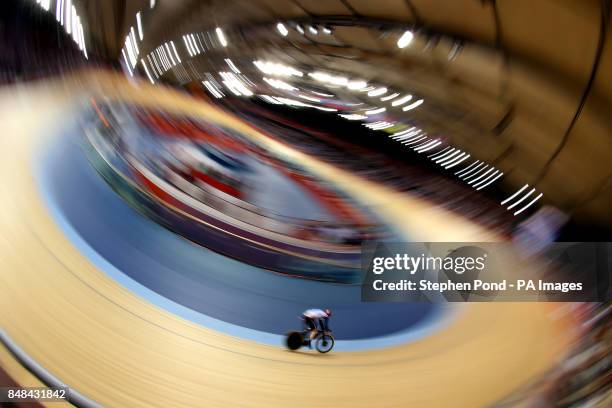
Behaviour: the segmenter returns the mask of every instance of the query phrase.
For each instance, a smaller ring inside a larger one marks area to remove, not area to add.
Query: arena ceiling
[[[612,224],[609,206],[612,201],[612,120],[609,115],[612,93],[612,55],[609,24],[609,1],[534,0],[242,0],[161,0],[127,1],[90,1],[82,5],[91,44],[99,54],[111,61],[119,61],[127,34],[137,25],[136,13],[140,12],[143,34],[139,55],[144,56],[170,40],[176,44],[183,63],[165,73],[160,80],[171,84],[199,81],[204,73],[218,71],[226,57],[256,74],[252,60],[271,60],[307,70],[323,70],[365,80],[400,92],[420,95],[426,102],[421,109],[405,113],[398,109],[397,115],[409,115],[431,134],[442,134],[474,157],[493,164],[504,171],[504,185],[509,193],[528,183],[542,192],[547,201],[584,220]],[[213,32],[217,26],[222,28],[230,45],[226,47],[213,47],[190,58],[181,38],[186,34]],[[397,47],[397,39],[407,28],[415,32],[415,41],[403,50]],[[296,23],[305,28],[311,25],[319,28],[317,34],[296,32]],[[287,36],[280,35],[276,27],[280,21],[288,28]],[[331,34],[321,33],[323,27],[330,28]]]

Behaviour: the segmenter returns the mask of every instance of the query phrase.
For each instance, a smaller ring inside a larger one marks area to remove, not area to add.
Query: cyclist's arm
[[[325,332],[330,331],[328,321],[329,321],[329,317],[326,317],[322,319],[322,323],[323,329]]]

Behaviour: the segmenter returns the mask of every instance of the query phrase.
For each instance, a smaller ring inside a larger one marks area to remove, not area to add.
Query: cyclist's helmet
[[[327,315],[330,316],[332,315],[332,313],[331,309],[326,309],[324,310]]]

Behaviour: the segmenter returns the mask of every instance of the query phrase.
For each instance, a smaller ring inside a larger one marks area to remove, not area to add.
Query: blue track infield
[[[72,243],[100,270],[144,299],[181,317],[218,331],[270,345],[282,345],[283,333],[300,328],[299,316],[303,310],[313,307],[328,307],[335,310],[330,325],[338,342],[336,347],[338,351],[360,350],[393,346],[424,337],[438,329],[452,318],[454,309],[428,303],[361,303],[359,286],[335,284],[292,278],[266,271],[221,255],[194,244],[151,221],[133,209],[114,192],[90,165],[79,145],[79,127],[75,124],[68,128],[66,134],[56,138],[34,155],[34,174],[44,201],[54,219]]]

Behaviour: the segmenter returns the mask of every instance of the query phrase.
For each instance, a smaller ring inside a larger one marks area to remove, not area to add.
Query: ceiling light
[[[409,132],[409,133],[398,136],[391,135],[390,137],[395,140],[398,141],[404,141],[409,139],[413,139],[417,136],[423,131],[420,130],[416,130],[418,131]]]
[[[466,177],[470,176],[471,178],[472,173],[477,172],[479,172],[483,170],[487,167],[485,163],[484,162],[480,162],[479,164],[468,171],[464,173],[462,173],[459,177],[463,179]]]
[[[395,106],[399,106],[404,104],[412,99],[412,95],[409,94],[405,96],[392,102],[391,105],[395,107]]]
[[[437,141],[432,145],[428,146],[424,146],[416,150],[419,153],[423,153],[427,151],[431,150],[439,146],[442,142],[441,141]]]
[[[72,17],[71,10],[71,0],[66,0],[69,2],[67,2],[64,10],[66,15],[65,20],[65,28],[67,33],[70,34],[72,25],[71,22],[71,15]]]
[[[519,190],[511,196],[501,202],[501,205],[503,205],[510,201],[511,201],[526,189],[529,187],[529,184],[526,184]]]
[[[223,47],[226,47],[228,43],[227,42],[223,32],[221,29],[222,28],[217,27],[215,30],[215,31],[220,42]]]
[[[366,115],[373,115],[381,113],[386,111],[386,108],[384,107],[380,108],[378,108],[366,111],[365,112]]]
[[[210,81],[207,80],[202,82],[203,84],[208,90],[215,98],[222,98],[224,95],[220,90],[213,85]]]
[[[446,163],[445,168],[445,169],[449,169],[457,165],[458,165],[472,156],[469,154],[466,155],[461,157],[448,163]]]
[[[298,97],[300,97],[300,98],[314,102],[321,102],[321,99],[315,98],[307,95],[301,94],[299,94]]]
[[[178,61],[178,63],[182,63],[182,62],[175,46],[174,42],[172,41],[170,41],[171,46],[174,53]]]
[[[464,178],[464,181],[468,182],[468,180],[472,180],[474,178],[479,176],[482,172],[492,168],[493,167],[489,165],[485,165],[485,166],[481,168],[472,174],[468,176],[467,175],[462,177],[463,180]]]
[[[447,160],[450,161],[448,162],[453,161],[448,159],[450,159],[455,159],[464,154],[461,150],[457,150],[447,155],[446,154],[435,160],[435,163],[439,163],[443,166]]]
[[[282,36],[286,36],[288,35],[288,31],[284,24],[279,22],[277,25],[277,29]]]
[[[310,107],[312,106],[299,101],[293,99],[281,97],[276,97],[277,100],[287,105],[292,106],[306,107]]]
[[[269,103],[276,104],[276,105],[280,104],[284,104],[273,97],[268,95],[260,95],[258,96]]]
[[[537,201],[543,196],[543,193],[540,193],[539,195],[526,205],[525,206],[514,213],[515,216],[519,214],[528,208]]]
[[[448,57],[449,60],[454,60],[461,49],[461,44],[457,42],[456,41],[453,45],[453,46],[449,52]]]
[[[486,172],[482,173],[477,177],[468,182],[469,185],[472,185],[480,180],[481,180],[492,172],[497,173],[497,171],[494,167],[490,167]]]
[[[364,81],[351,81],[347,83],[347,88],[353,90],[359,90],[364,88],[367,87],[367,83]]]
[[[135,51],[135,55],[138,55],[139,53],[139,49],[137,43],[135,32],[133,27],[130,27],[130,32],[132,43],[133,46]]]
[[[397,47],[401,49],[402,49],[408,46],[412,41],[414,37],[414,35],[411,30],[406,30],[398,40],[397,43]]]
[[[370,91],[368,92],[368,96],[373,97],[379,96],[384,94],[387,92],[387,88],[386,87],[382,87]]]
[[[413,127],[399,131],[391,135],[391,137],[400,136],[413,131],[417,128],[413,126]]]
[[[485,184],[492,178],[493,178],[501,172],[499,170],[495,170],[494,172],[490,174],[485,178],[472,186],[472,187],[477,189],[484,184]]]
[[[503,176],[504,174],[502,171],[501,173],[487,183],[483,185],[482,185],[475,190],[480,190],[486,187],[494,182]]]
[[[416,151],[419,152],[419,150],[423,148],[427,148],[439,142],[438,140],[431,140],[424,143],[414,147],[412,148]]]
[[[194,52],[192,50],[191,45],[189,41],[187,36],[184,35],[183,38],[185,46],[187,49],[190,56],[193,56],[194,54]]]
[[[137,25],[140,41],[144,40],[143,39],[143,32],[141,18],[141,13],[139,12],[138,11],[136,15],[137,19]]]
[[[341,114],[338,116],[340,116],[348,120],[360,120],[367,119],[367,116],[356,114]]]
[[[311,91],[312,93],[321,96],[331,98],[335,97],[334,96],[333,94],[329,94],[312,90]]]
[[[205,47],[202,43],[199,37],[202,34],[190,34],[190,37],[195,48],[198,54],[202,52],[205,52]],[[200,45],[198,47],[198,41]],[[196,40],[197,38],[197,42]],[[201,50],[200,48],[201,46]]]
[[[396,124],[392,122],[382,121],[378,121],[380,122],[376,122],[368,124],[364,124],[364,125],[372,130],[381,130],[389,128],[394,126]]]
[[[473,168],[473,167],[481,161],[477,160],[466,167],[462,169],[455,173],[455,175],[460,176],[461,176],[466,173],[469,169]]]
[[[241,72],[236,66],[231,59],[227,58],[226,57],[225,61],[232,71],[238,74],[242,73]]]
[[[193,34],[189,34],[187,37],[191,45],[193,51],[193,55],[196,55],[200,53],[200,50]]]
[[[515,207],[519,204],[525,200],[535,192],[537,191],[535,190],[537,189],[533,188],[531,190],[520,199],[513,204],[507,207],[508,209],[509,210],[510,210]]]
[[[219,72],[220,76],[225,80],[221,81],[225,84],[228,89],[238,96],[244,95],[245,96],[252,96],[253,92],[248,89],[238,78],[234,73],[226,72]]]
[[[395,98],[401,94],[397,93],[393,93],[393,94],[380,98],[381,101],[387,101]]]
[[[123,48],[122,50],[122,54],[125,62],[125,66],[127,69],[131,77],[133,74],[130,67],[130,62],[128,58],[128,57],[125,52]],[[129,54],[129,51],[128,52]]]
[[[401,109],[404,111],[408,111],[413,109],[419,106],[424,102],[423,99],[419,99],[421,100],[418,100],[409,105],[408,105]]]
[[[348,84],[348,80],[346,77],[336,76],[331,76],[328,81],[335,85],[346,85]]]
[[[172,54],[168,45],[168,43],[164,43],[165,48],[172,64],[172,66],[176,66],[177,63],[172,55]]]
[[[295,68],[281,64],[272,62],[260,61],[253,61],[254,65],[256,65],[258,69],[266,74],[272,75],[287,76],[295,76],[302,77],[303,73]]]
[[[449,147],[446,148],[427,157],[434,161],[440,158],[457,150],[458,149],[453,148],[449,146]]]
[[[321,72],[316,72],[312,73],[309,73],[308,75],[318,81],[324,82],[328,82],[330,80],[331,76],[328,74]]]
[[[63,26],[63,0],[57,0],[56,3],[56,20],[62,24]]]
[[[289,91],[298,90],[298,88],[294,87],[291,85],[283,81],[271,78],[264,77],[263,80],[266,82],[271,86],[277,89],[281,89]]]
[[[405,141],[401,143],[408,146],[413,145],[420,143],[424,140],[427,140],[427,138],[425,135],[421,135],[416,138],[409,141]]]

